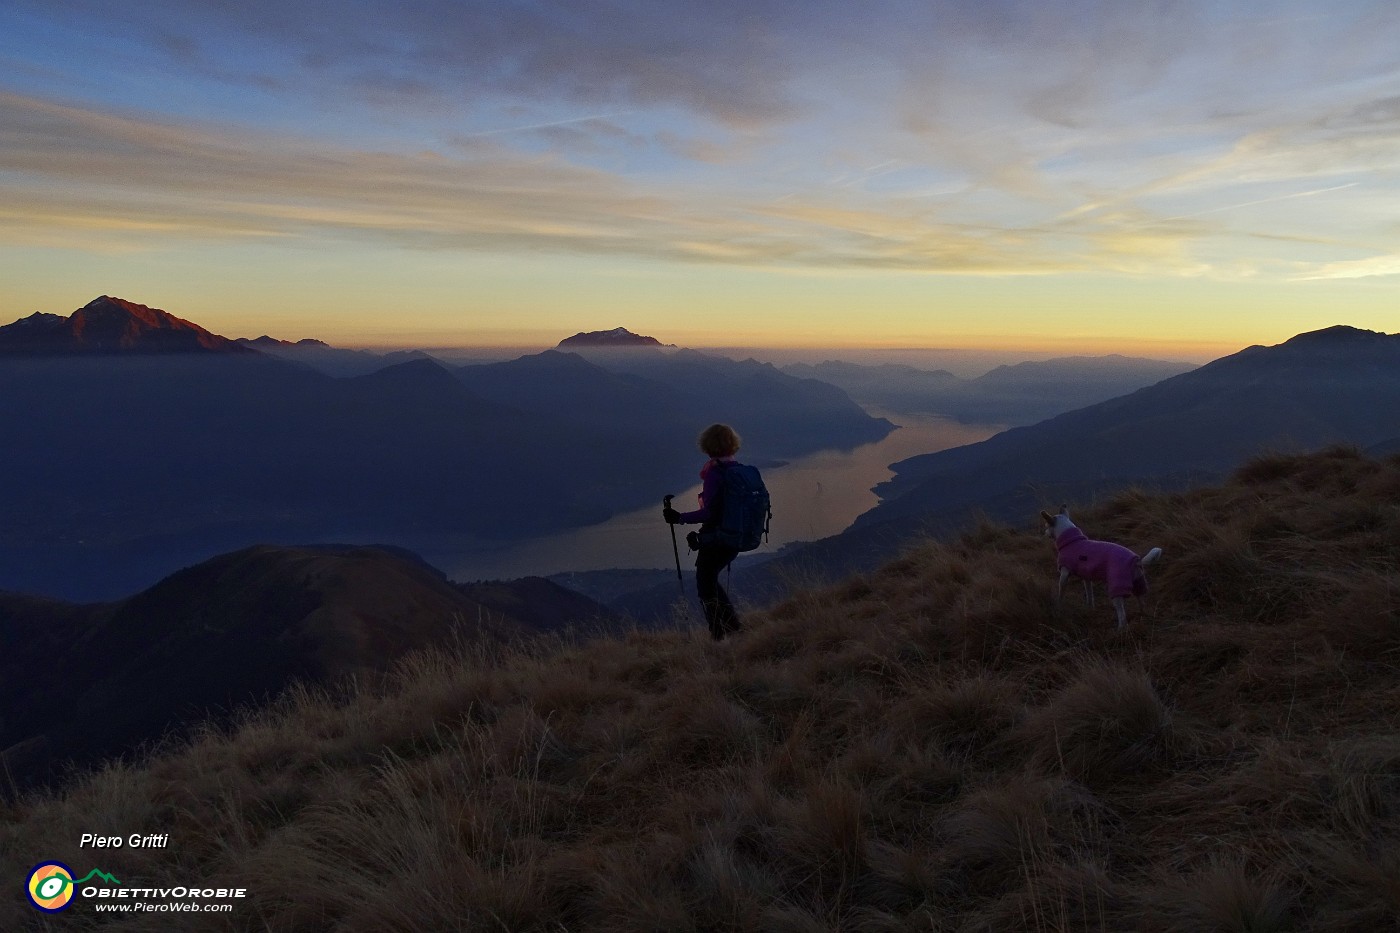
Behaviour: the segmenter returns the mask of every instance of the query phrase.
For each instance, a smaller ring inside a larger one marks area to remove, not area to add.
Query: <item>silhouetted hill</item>
[[[559,633],[571,626],[581,626],[586,632],[621,625],[620,618],[597,601],[545,578],[532,576],[506,581],[487,581],[453,584],[463,595],[486,610],[523,625],[533,633]]]
[[[167,729],[226,714],[235,706],[260,702],[296,681],[327,683],[357,671],[382,671],[410,649],[455,641],[506,640],[612,618],[599,604],[541,580],[457,586],[415,555],[394,549],[338,546],[277,547],[255,546],[179,571],[147,590],[117,603],[78,606],[0,592],[0,710],[0,750],[28,742],[30,752],[6,760],[15,781],[41,778],[65,760],[86,763],[159,739]]]
[[[557,346],[566,350],[587,347],[662,347],[661,342],[654,337],[635,334],[622,327],[606,331],[582,332],[561,340]]]
[[[622,607],[614,605],[616,601],[631,594],[665,587],[671,603],[682,593],[694,595],[694,584],[687,582],[679,590],[675,569],[620,569],[589,571],[571,571],[552,575],[549,579],[562,586],[584,595],[605,605],[625,611]],[[693,568],[687,572],[693,578]]]
[[[1054,545],[1038,533],[988,524],[942,543],[927,542],[878,569],[748,616],[743,634],[716,647],[697,629],[499,653],[427,653],[407,659],[384,685],[343,697],[293,696],[242,726],[5,808],[0,843],[32,864],[42,854],[86,872],[93,863],[135,888],[199,884],[249,891],[219,923],[228,929],[821,931],[1385,931],[1400,926],[1396,881],[1400,860],[1400,748],[1393,724],[1400,629],[1400,463],[1332,451],[1252,460],[1226,485],[1159,497],[1131,490],[1073,515],[1091,536],[1164,549],[1144,605],[1119,633],[1108,607],[1069,599],[1053,608]],[[169,825],[169,848],[80,849],[81,832],[146,833]],[[63,924],[146,931],[149,916],[97,915],[85,896],[62,919]],[[35,913],[18,891],[0,903],[0,928],[32,925]]]
[[[237,354],[253,352],[250,348],[207,331],[199,326],[163,311],[109,296],[101,296],[66,317],[52,314],[37,313],[0,328],[0,355],[47,356],[78,355],[208,353]]]

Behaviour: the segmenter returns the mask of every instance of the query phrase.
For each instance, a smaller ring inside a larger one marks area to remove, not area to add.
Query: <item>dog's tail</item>
[[[1150,564],[1160,558],[1163,550],[1159,547],[1153,547],[1142,557],[1141,562],[1143,566]]]

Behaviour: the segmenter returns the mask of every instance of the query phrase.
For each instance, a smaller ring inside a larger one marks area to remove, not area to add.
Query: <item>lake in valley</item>
[[[901,426],[882,440],[847,451],[823,450],[778,466],[762,468],[771,497],[773,515],[771,541],[758,552],[773,551],[787,543],[823,538],[839,533],[879,501],[870,489],[893,476],[888,465],[906,458],[981,441],[1003,429],[999,426],[963,424],[940,417],[887,414],[889,420]],[[543,538],[492,545],[422,548],[425,557],[459,581],[543,576],[568,571],[671,567],[674,561],[669,530],[661,518],[661,497],[674,491],[677,510],[695,509],[699,490],[698,472],[705,459],[697,450],[694,485],[686,489],[658,490],[656,505],[617,515],[602,523]],[[678,526],[682,561],[688,565],[683,534],[697,526]]]

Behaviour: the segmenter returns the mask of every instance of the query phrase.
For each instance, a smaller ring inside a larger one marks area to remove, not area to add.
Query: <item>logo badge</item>
[[[64,863],[49,861],[35,866],[29,874],[27,889],[28,896],[33,906],[39,910],[51,913],[59,912],[71,906],[75,891],[72,870]]]

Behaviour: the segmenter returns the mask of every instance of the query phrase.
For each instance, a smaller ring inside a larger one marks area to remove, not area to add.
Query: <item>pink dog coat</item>
[[[1109,542],[1089,539],[1078,527],[1070,527],[1058,536],[1056,544],[1060,566],[1079,578],[1106,582],[1109,598],[1144,595],[1147,591],[1147,580],[1141,569],[1141,558],[1125,546]]]

